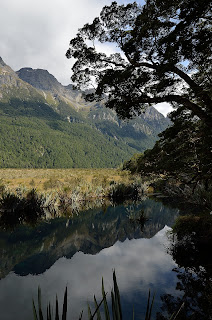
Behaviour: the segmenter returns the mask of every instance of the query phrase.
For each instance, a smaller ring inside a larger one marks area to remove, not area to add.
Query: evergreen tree
[[[96,84],[95,89],[85,95],[88,101],[101,98],[107,95],[106,107],[115,109],[120,117],[129,118],[140,113],[150,104],[165,102],[169,102],[178,107],[184,107],[191,116],[198,116],[209,128],[212,122],[211,77],[211,3],[206,0],[191,0],[181,1],[177,0],[172,3],[166,0],[147,0],[143,8],[134,2],[126,5],[119,5],[115,2],[103,8],[99,18],[95,18],[92,24],[86,24],[70,42],[70,47],[66,54],[68,58],[73,57],[77,60],[73,67],[73,73],[72,80],[81,88],[89,87]],[[97,51],[95,45],[95,41],[102,43],[115,43],[117,47],[117,53],[108,55]],[[190,73],[201,73],[197,78]]]

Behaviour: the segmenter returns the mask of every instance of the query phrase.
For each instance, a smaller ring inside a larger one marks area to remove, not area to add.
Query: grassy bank
[[[127,171],[123,171],[116,169],[25,169],[0,169],[0,210],[4,216],[12,212],[17,216],[25,216],[25,211],[29,212],[28,207],[32,209],[32,202],[35,209],[35,216],[40,216],[40,211],[38,208],[48,209],[49,212],[53,212],[53,216],[64,214],[73,214],[92,206],[98,206],[109,201],[114,204],[121,203],[126,200],[135,200],[148,191],[148,184],[142,184],[141,178],[133,176]]]
[[[14,192],[18,189],[22,190],[35,188],[39,192],[44,192],[47,190],[67,191],[77,187],[86,190],[99,186],[106,187],[113,183],[125,183],[127,184],[133,181],[134,179],[127,171],[123,171],[116,169],[0,169],[0,184],[4,186]]]

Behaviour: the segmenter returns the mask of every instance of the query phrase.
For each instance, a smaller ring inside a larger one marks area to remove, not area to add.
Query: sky
[[[0,55],[6,64],[16,71],[24,67],[38,68],[47,70],[56,77],[58,81],[64,85],[71,83],[71,69],[73,61],[64,57],[69,46],[69,42],[76,35],[78,28],[81,28],[85,23],[92,22],[95,17],[98,16],[103,6],[111,4],[112,0],[17,0],[0,0]],[[171,106],[166,103],[162,103],[156,108],[165,115],[171,110]],[[118,0],[118,4],[126,4],[134,0]],[[112,47],[105,48],[110,52]],[[140,4],[143,0],[137,0]]]

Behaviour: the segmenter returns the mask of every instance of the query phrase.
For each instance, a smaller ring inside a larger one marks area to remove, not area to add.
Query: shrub
[[[138,186],[133,184],[127,185],[126,185],[122,183],[121,184],[117,184],[111,185],[111,190],[109,195],[111,200],[115,203],[120,203],[124,201],[125,200],[129,200],[129,199],[133,200],[137,200],[139,194],[138,187]]]

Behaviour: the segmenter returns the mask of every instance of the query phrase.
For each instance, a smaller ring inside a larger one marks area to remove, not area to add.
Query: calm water
[[[78,319],[80,312],[84,310],[83,320],[87,318],[87,302],[92,303],[94,293],[100,302],[101,296],[101,279],[104,278],[105,291],[111,292],[112,284],[112,273],[115,268],[120,291],[125,319],[132,319],[133,305],[135,312],[135,319],[144,319],[142,309],[146,304],[149,287],[156,295],[154,312],[160,311],[161,301],[161,296],[168,293],[174,296],[180,295],[175,289],[177,280],[176,272],[171,271],[177,266],[167,251],[169,244],[167,234],[178,215],[178,209],[171,209],[153,200],[147,199],[138,204],[95,209],[82,212],[69,219],[64,217],[43,221],[34,227],[26,226],[20,226],[12,230],[0,230],[0,307],[2,320],[33,319],[32,306],[32,298],[37,299],[37,287],[41,286],[43,306],[48,301],[54,302],[57,293],[60,302],[62,301],[66,284],[68,288],[69,319]],[[149,219],[143,227],[128,217],[137,217],[141,209]]]

